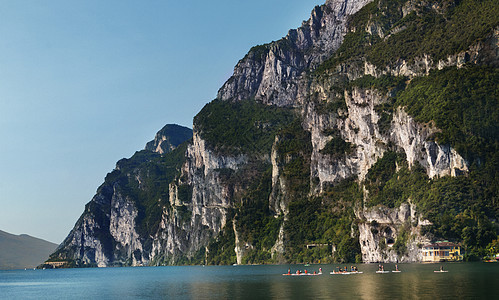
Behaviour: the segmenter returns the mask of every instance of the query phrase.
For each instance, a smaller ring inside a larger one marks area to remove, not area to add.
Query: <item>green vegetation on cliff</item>
[[[304,198],[293,200],[289,205],[289,221],[284,224],[287,235],[285,242],[286,246],[286,259],[291,262],[299,263],[306,262],[322,263],[341,262],[361,262],[360,248],[358,236],[351,236],[352,231],[358,234],[355,221],[354,207],[362,198],[362,192],[355,180],[346,180],[336,186],[332,187],[320,197]]]
[[[475,66],[471,65],[460,69],[452,68],[431,72],[429,76],[415,78],[399,96],[395,105],[406,107],[406,111],[421,123],[435,122],[436,127],[443,130],[435,136],[439,144],[449,144],[471,163],[482,164],[498,154],[499,148],[499,85],[499,70],[492,68]]]
[[[398,207],[409,199],[420,199],[428,180],[424,169],[418,165],[414,166],[409,171],[405,155],[401,153],[391,152],[386,152],[370,169],[365,181],[367,189],[369,193],[369,198],[365,205],[369,207],[381,204],[391,208]]]
[[[270,164],[265,166],[260,178],[255,180],[236,206],[235,225],[241,240],[245,242],[249,242],[252,246],[244,255],[242,263],[246,264],[250,264],[271,262],[271,249],[277,239],[280,226],[282,221],[282,217],[274,216],[270,210],[268,201],[271,191],[272,183],[271,185],[272,176]]]
[[[169,196],[169,185],[180,172],[180,168],[185,161],[186,142],[171,152],[161,155],[145,150],[137,152],[129,159],[124,159],[118,162],[118,168],[111,173],[106,178],[106,182],[113,184],[113,182],[120,182],[119,186],[123,191],[134,203],[138,210],[138,215],[136,219],[137,225],[137,232],[143,236],[149,236],[155,234],[157,230],[162,217],[163,210],[170,207]],[[180,186],[179,191],[179,196],[191,200],[188,195],[190,188],[184,190]],[[137,176],[141,181],[136,180]]]
[[[277,164],[282,166],[282,175],[286,180],[286,184],[288,187],[288,197],[291,199],[297,199],[306,198],[310,189],[310,160],[312,149],[310,137],[310,133],[302,129],[300,120],[296,120],[288,125],[289,126],[280,131],[277,136],[276,149],[278,156],[278,160]]]
[[[317,72],[322,72],[333,68],[339,64],[349,61],[358,61],[364,58],[376,66],[383,67],[395,63],[401,59],[411,63],[416,58],[422,58],[427,55],[436,62],[449,56],[465,50],[490,36],[493,31],[499,24],[499,3],[494,0],[464,0],[460,1],[444,0],[430,2],[422,1],[415,1],[409,6],[405,0],[375,0],[363,8],[349,19],[349,27],[351,32],[346,35],[344,41],[334,56],[319,67]],[[365,28],[370,28],[371,33],[367,32]],[[377,32],[382,32],[381,37]]]
[[[290,122],[296,117],[292,111],[287,109],[269,106],[250,100],[231,102],[218,100],[214,100],[209,103],[198,113],[194,119],[194,126],[199,132],[201,136],[211,148],[222,154],[229,154],[233,155],[243,153],[268,154],[274,141],[274,137],[278,130]]]
[[[151,141],[146,144],[145,150],[155,151],[158,146],[163,150],[163,154],[170,151],[191,138],[192,138],[192,129],[178,125],[174,124],[166,124],[162,129],[157,132],[155,140]],[[161,139],[157,139],[159,136]],[[160,145],[157,144],[160,143]]]

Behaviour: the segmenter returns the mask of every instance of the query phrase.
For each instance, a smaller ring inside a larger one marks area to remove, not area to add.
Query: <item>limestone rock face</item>
[[[376,111],[375,106],[387,101],[387,96],[381,94],[375,90],[355,88],[350,92],[345,93],[345,100],[347,108],[346,118],[339,118],[333,115],[319,114],[311,105],[305,110],[304,127],[311,132],[313,149],[311,173],[320,179],[319,192],[324,183],[334,183],[353,176],[357,177],[360,181],[364,180],[368,171],[387,149],[387,145],[391,142],[405,153],[409,166],[418,163],[425,168],[430,178],[448,175],[456,176],[467,172],[468,168],[465,160],[453,149],[447,145],[440,145],[428,138],[439,130],[427,124],[419,124],[401,108],[397,109],[393,117],[390,128],[385,134],[381,132],[378,124],[380,117]],[[324,134],[326,129],[336,128],[344,140],[356,146],[352,154],[338,158],[333,158],[320,152],[333,137]]]
[[[148,253],[144,253],[141,236],[136,232],[136,217],[138,216],[138,212],[134,204],[120,193],[115,191],[111,200],[111,209],[109,231],[115,242],[116,242],[115,251],[117,250],[124,253],[126,257],[131,258],[131,265],[146,265],[149,261],[149,257]]]
[[[421,235],[421,226],[428,225],[428,222],[421,219],[416,210],[414,205],[410,203],[403,203],[400,207],[392,209],[384,207],[375,207],[361,210],[357,212],[357,217],[364,221],[359,224],[359,241],[361,248],[363,262],[369,263],[380,262],[392,263],[405,262],[418,262],[422,260],[420,249],[422,245],[429,242],[428,238]],[[397,242],[405,248],[404,252],[397,248]]]
[[[276,145],[279,141],[279,137],[276,136],[272,150],[271,160],[272,166],[272,189],[271,194],[269,198],[269,207],[272,212],[276,215],[282,214],[287,215],[288,211],[286,198],[288,200],[287,189],[287,182],[285,178],[281,176],[282,168],[279,156],[276,149]]]
[[[142,246],[143,238],[136,232],[135,223],[137,215],[137,210],[135,206],[119,192],[119,185],[111,186],[103,185],[89,204],[87,204],[86,212],[97,212],[100,214],[90,213],[84,214],[76,224],[74,228],[58,249],[68,249],[61,258],[66,259],[72,259],[78,261],[84,265],[95,265],[99,267],[103,267],[116,264],[124,264],[126,259],[130,259],[132,265],[146,265],[149,261],[149,254],[145,252]],[[99,206],[95,209],[91,206]]]
[[[431,178],[449,175],[455,176],[467,172],[468,168],[465,161],[454,149],[447,145],[440,145],[428,138],[431,134],[436,132],[436,129],[428,126],[417,124],[403,109],[399,108],[396,112],[393,119],[393,126],[391,132],[391,137],[404,151],[407,157],[407,160],[410,166],[417,162],[421,165],[426,168],[428,176]]]
[[[287,106],[294,105],[300,85],[297,81],[305,70],[312,68],[327,59],[340,45],[347,30],[346,25],[347,17],[353,14],[372,0],[328,0],[324,5],[315,7],[309,20],[304,22],[301,27],[295,30],[290,30],[287,36],[276,42],[252,48],[248,54],[235,66],[233,75],[222,87],[218,93],[218,98],[224,100],[240,100],[253,98],[267,104],[273,104],[281,106]]]
[[[206,144],[195,130],[192,144],[187,148],[186,155],[187,159],[182,169],[180,178],[185,178],[172,184],[173,191],[170,195],[170,201],[174,207],[173,214],[165,210],[156,236],[153,240],[153,260],[157,263],[165,262],[174,264],[176,258],[182,255],[191,255],[208,243],[209,239],[219,234],[221,230],[228,222],[228,210],[233,206],[232,199],[232,190],[223,181],[220,176],[220,170],[226,169],[237,170],[238,166],[247,162],[244,156],[235,157],[221,156],[206,148]],[[178,199],[178,187],[183,185],[192,188],[192,196],[183,202]],[[183,216],[179,212],[181,207],[188,212],[188,217]]]

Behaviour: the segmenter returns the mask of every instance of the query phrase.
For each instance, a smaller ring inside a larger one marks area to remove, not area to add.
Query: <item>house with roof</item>
[[[454,261],[458,261],[462,260],[463,256],[462,255],[460,246],[457,244],[445,241],[446,242],[438,242],[430,244],[423,246],[422,251],[423,262],[433,262]]]

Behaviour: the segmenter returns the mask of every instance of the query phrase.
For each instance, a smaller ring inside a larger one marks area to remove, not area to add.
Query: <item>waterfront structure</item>
[[[462,260],[462,256],[460,246],[454,243],[448,242],[436,242],[438,243],[429,244],[425,245],[422,249],[423,262],[432,262],[453,261],[457,261]]]
[[[67,261],[49,261],[45,262],[45,264],[50,265],[54,268],[59,268],[67,264]]]

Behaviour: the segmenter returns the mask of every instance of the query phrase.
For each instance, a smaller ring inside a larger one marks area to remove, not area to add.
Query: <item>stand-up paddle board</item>
[[[290,274],[286,273],[281,275],[286,276],[313,276],[322,275],[322,273],[302,273],[298,274],[296,273],[292,273]]]

